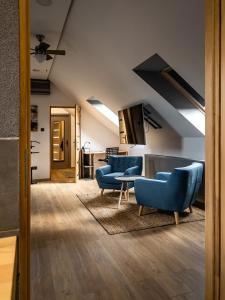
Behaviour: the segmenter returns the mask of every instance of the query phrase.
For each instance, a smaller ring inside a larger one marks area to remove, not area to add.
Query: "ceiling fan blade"
[[[46,58],[47,62],[48,60],[52,60],[54,58],[48,54],[47,53]]]
[[[36,52],[31,52],[30,55],[34,55],[35,53]]]
[[[48,50],[47,49],[46,54],[59,55],[65,55],[66,53],[66,51],[64,50]]]

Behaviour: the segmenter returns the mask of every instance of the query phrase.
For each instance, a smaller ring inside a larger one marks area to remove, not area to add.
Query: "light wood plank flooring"
[[[68,168],[66,169],[51,169],[51,182],[58,183],[74,183],[75,181],[75,168]]]
[[[202,300],[204,296],[204,222],[198,222],[145,230],[109,236],[74,194],[81,192],[91,193],[99,191],[94,181],[80,181],[76,184],[43,183],[32,186],[32,214],[31,259],[31,300],[93,300],[97,299],[112,300],[134,299],[167,300]]]

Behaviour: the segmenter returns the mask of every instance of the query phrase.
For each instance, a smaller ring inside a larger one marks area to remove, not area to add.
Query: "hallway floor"
[[[77,184],[42,183],[32,186],[31,253],[31,300],[93,300],[97,299],[110,300],[136,299],[161,300],[204,300],[204,221],[144,230],[114,235],[108,235],[105,231],[78,199],[75,193],[90,193],[99,192],[95,181],[80,180]]]
[[[51,182],[60,183],[74,183],[75,181],[75,168],[68,168],[66,169],[51,169]]]

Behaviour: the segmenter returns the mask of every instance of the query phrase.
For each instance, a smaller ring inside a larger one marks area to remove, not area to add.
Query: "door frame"
[[[20,229],[18,251],[19,252],[18,259],[20,277],[19,278],[19,298],[25,300],[30,300],[30,213],[30,165],[31,167],[30,158],[30,56],[29,52],[30,46],[30,6],[29,0],[19,0],[19,35],[20,43],[20,69],[19,71],[20,85],[20,143],[19,147],[20,155],[19,159],[20,163]]]
[[[225,290],[225,217],[224,219],[225,211],[225,152],[224,148],[225,142],[225,104],[222,100],[225,95],[225,48],[225,4],[223,0],[205,0],[206,32],[206,56],[205,73],[206,93],[206,187],[206,278],[205,292],[207,300],[224,300]],[[19,0],[20,34],[20,90],[21,94],[20,101],[20,194],[20,244],[19,248],[20,280],[20,293],[21,299],[25,300],[30,299],[30,211],[30,185],[29,178],[30,158],[29,154],[30,114],[30,98],[29,37],[30,37],[29,4],[29,0]]]
[[[50,154],[49,152],[50,158],[50,166],[49,164],[50,170],[50,180],[52,179],[51,176],[52,157],[51,144],[51,109],[54,108],[59,108],[74,109],[74,112],[76,112],[76,104],[73,105],[75,106],[61,105],[53,105],[49,106],[49,131],[50,135],[49,133],[50,145]],[[76,127],[76,117],[75,119],[75,129]],[[71,152],[70,154],[70,163],[71,161]],[[70,131],[71,129],[71,122],[70,124]],[[73,143],[71,140],[71,144]],[[75,147],[74,150],[75,152]]]
[[[206,231],[205,237],[206,239],[206,263],[205,272],[206,276],[205,287],[205,295],[206,300],[220,300],[225,299],[225,206],[225,110],[225,19],[225,0],[205,0],[205,86],[206,104],[206,145],[205,149],[206,153]]]

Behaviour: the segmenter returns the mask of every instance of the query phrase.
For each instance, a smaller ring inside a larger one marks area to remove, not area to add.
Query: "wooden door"
[[[76,105],[75,108],[75,182],[77,182],[80,177],[80,159],[81,141],[81,107]]]
[[[70,144],[71,137],[70,136],[70,122],[69,115],[58,115],[56,116],[51,116],[51,167],[54,169],[63,169],[70,168],[71,166],[70,159],[70,155],[71,151]]]

